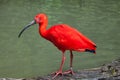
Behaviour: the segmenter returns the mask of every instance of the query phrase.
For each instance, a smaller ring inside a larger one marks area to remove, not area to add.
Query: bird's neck
[[[46,35],[47,30],[46,29],[48,23],[46,22],[48,21],[45,22],[41,24],[39,24],[39,32],[42,37],[45,37]]]

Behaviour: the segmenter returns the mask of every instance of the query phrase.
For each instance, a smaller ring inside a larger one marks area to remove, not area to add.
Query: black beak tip
[[[18,36],[19,39],[20,37],[24,31],[32,25],[34,25],[36,23],[34,19],[33,21],[28,24],[27,26],[22,29]]]
[[[23,31],[19,33],[18,37],[19,39],[21,35]]]
[[[20,35],[18,35],[18,38],[20,38]]]

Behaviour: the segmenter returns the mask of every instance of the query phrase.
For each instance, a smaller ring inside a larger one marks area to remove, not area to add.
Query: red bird
[[[69,26],[70,25],[62,24],[58,24],[53,26],[49,29],[46,29],[46,28],[48,24],[48,20],[47,16],[43,13],[39,13],[41,14],[37,14],[32,22],[29,24],[20,32],[18,37],[20,37],[24,30],[25,30],[32,25],[37,23],[38,25],[39,23],[39,34],[44,38],[48,40],[54,44],[62,53],[62,59],[60,67],[58,71],[54,73],[56,74],[54,76],[53,78],[57,77],[58,75],[67,74],[74,74],[73,70],[72,69],[73,55],[72,51],[85,52],[90,52],[95,54],[96,52],[95,53],[96,48],[96,44],[89,39],[81,33],[75,29]],[[65,51],[68,50],[70,51],[70,69],[68,71],[64,72],[62,72],[63,65],[65,61]]]

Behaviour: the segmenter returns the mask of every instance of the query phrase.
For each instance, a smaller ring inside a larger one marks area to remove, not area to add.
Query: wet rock
[[[114,59],[111,63],[105,64],[104,63],[101,67],[89,69],[79,70],[75,72],[75,75],[69,75],[71,74],[66,75],[62,75],[61,77],[61,75],[55,78],[54,80],[116,80],[120,80],[120,58],[115,60]],[[0,80],[53,80],[52,77],[55,75],[47,75],[45,76],[41,76],[32,78],[28,78],[24,79],[24,78],[19,79],[9,78],[0,78]]]
[[[18,79],[12,78],[0,78],[0,80],[25,80],[22,78]]]
[[[89,69],[79,70],[75,72],[75,75],[64,75],[56,77],[54,80],[120,80],[120,58],[115,60],[114,60],[110,63],[102,65],[101,67]],[[38,77],[35,79],[33,80],[52,80],[53,75],[49,75],[42,77]]]

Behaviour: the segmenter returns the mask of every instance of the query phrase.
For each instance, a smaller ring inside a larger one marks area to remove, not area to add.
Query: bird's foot
[[[72,68],[70,68],[70,69],[64,72],[63,72],[60,70],[56,72],[52,73],[52,75],[55,75],[51,78],[54,79],[58,76],[60,75],[62,75],[60,76],[68,74],[74,75],[75,74]]]
[[[72,68],[70,68],[70,69],[64,72],[63,74],[69,74],[74,75],[75,74]]]
[[[55,75],[51,78],[54,79],[58,76],[61,75],[63,75],[62,71],[58,71],[54,73],[51,74]]]

